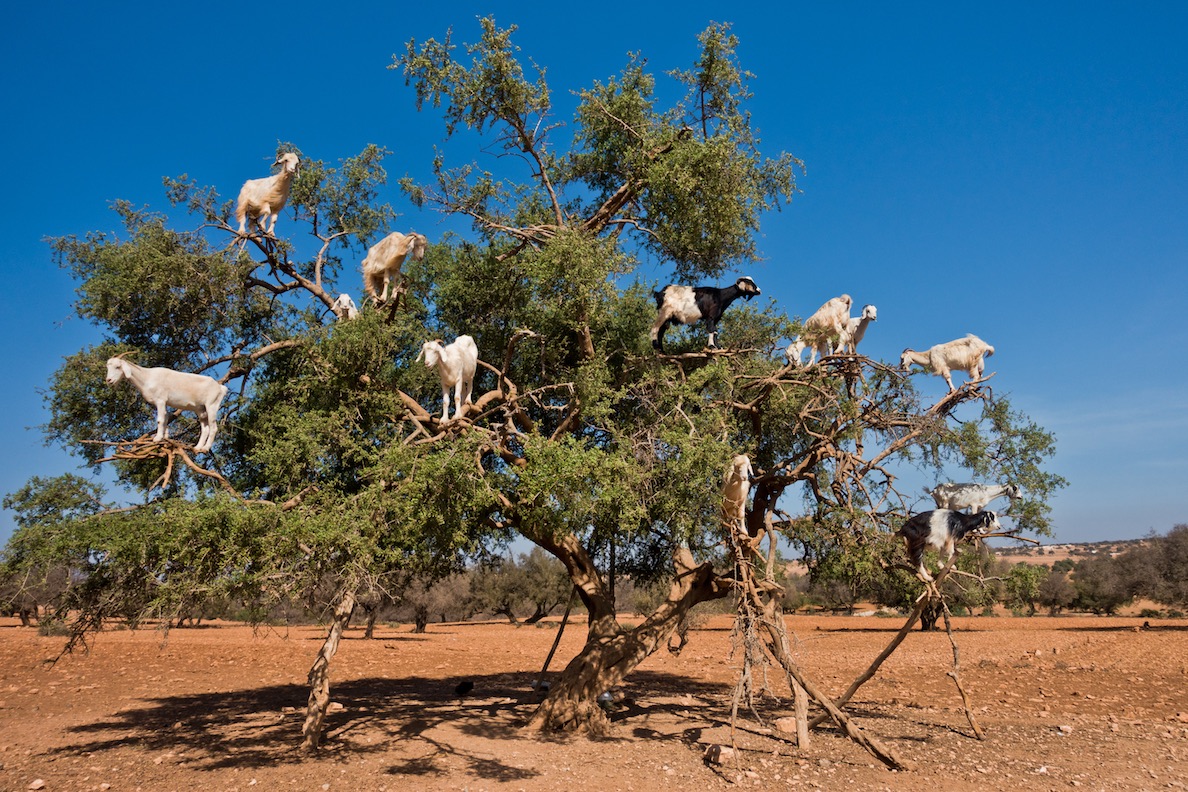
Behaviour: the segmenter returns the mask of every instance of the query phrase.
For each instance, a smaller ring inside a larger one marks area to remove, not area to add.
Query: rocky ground
[[[891,772],[830,725],[814,732],[805,748],[771,737],[751,713],[730,728],[730,703],[738,669],[728,617],[716,617],[694,633],[679,657],[662,650],[643,664],[616,693],[613,733],[605,738],[533,736],[521,728],[537,702],[530,686],[556,634],[556,626],[516,627],[503,623],[439,623],[417,636],[406,626],[378,628],[373,641],[351,629],[332,666],[332,702],[324,748],[315,756],[298,752],[308,669],[325,633],[318,628],[260,629],[220,623],[168,632],[109,630],[94,638],[90,653],[50,663],[65,641],[0,619],[0,788],[61,790],[306,789],[633,790],[652,792],[723,787],[928,790],[1188,789],[1188,621],[1082,617],[955,619],[962,678],[985,739],[975,740],[949,671],[954,657],[945,633],[913,633],[849,707],[861,726],[918,766],[913,772]],[[887,645],[902,622],[888,617],[790,617],[797,660],[815,682],[836,695]],[[782,673],[773,668],[759,713],[768,723],[791,712]],[[580,647],[584,624],[567,628],[553,671]],[[735,754],[718,765],[703,758],[708,746],[734,744]],[[474,691],[462,699],[453,691],[460,681],[473,680]]]

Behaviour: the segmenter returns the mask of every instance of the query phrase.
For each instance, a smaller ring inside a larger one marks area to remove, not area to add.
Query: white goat
[[[737,531],[741,537],[749,538],[745,521],[746,503],[754,473],[749,457],[740,453],[732,458],[724,473],[723,480],[723,489],[722,520],[725,525]]]
[[[148,402],[157,408],[157,432],[153,442],[160,442],[168,437],[166,410],[170,407],[196,412],[202,426],[199,442],[195,447],[195,453],[209,452],[217,431],[217,412],[229,389],[209,376],[177,371],[166,368],[145,368],[119,357],[113,357],[107,360],[106,383],[113,385],[124,379],[130,381]]]
[[[930,490],[925,487],[925,492],[931,496],[939,509],[959,510],[968,509],[975,513],[983,510],[991,501],[1004,496],[1009,498],[1011,502],[1010,510],[1020,495],[1018,486],[1011,484],[1000,485],[996,484],[959,483],[945,482]]]
[[[292,180],[298,169],[299,157],[291,151],[278,156],[273,164],[281,166],[281,170],[273,176],[246,181],[239,193],[236,210],[236,217],[239,223],[239,235],[245,235],[246,221],[250,218],[257,222],[262,231],[265,218],[269,219],[269,225],[265,233],[272,236],[278,215],[285,206],[289,196]]]
[[[872,304],[868,304],[863,307],[861,315],[857,317],[850,317],[840,340],[839,351],[856,354],[857,345],[863,339],[869,323],[877,320],[877,308]]]
[[[801,333],[786,350],[789,361],[799,366],[803,352],[807,348],[812,349],[808,365],[812,366],[816,361],[818,353],[823,357],[839,349],[846,332],[852,300],[847,293],[829,300],[805,321]],[[838,346],[834,347],[834,339],[838,340]]]
[[[901,356],[900,368],[906,371],[913,363],[921,365],[946,380],[950,393],[954,389],[950,371],[957,370],[967,371],[971,382],[980,379],[984,370],[984,356],[993,356],[995,348],[971,333],[963,338],[936,345],[923,352],[905,349]]]
[[[337,298],[331,307],[332,311],[340,321],[353,319],[357,317],[359,312],[357,307],[350,295],[342,292]]]
[[[377,302],[386,302],[389,297],[390,281],[393,275],[399,275],[404,261],[411,251],[414,260],[422,260],[426,251],[427,239],[424,235],[409,231],[408,235],[398,232],[393,232],[371,247],[362,263],[362,270],[366,292]],[[382,286],[382,295],[377,294]]]
[[[437,366],[441,382],[443,407],[442,420],[449,420],[449,392],[452,387],[455,392],[455,420],[462,416],[465,404],[470,404],[474,377],[476,371],[478,354],[476,344],[470,335],[460,335],[452,344],[444,345],[440,340],[426,341],[416,359],[418,362],[423,356],[427,366],[431,368]]]

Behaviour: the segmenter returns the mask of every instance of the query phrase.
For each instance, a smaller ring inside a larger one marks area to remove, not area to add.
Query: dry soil
[[[615,694],[612,735],[602,738],[532,735],[522,728],[538,700],[530,687],[556,634],[556,626],[517,627],[502,623],[434,623],[424,635],[413,634],[407,626],[379,628],[372,641],[350,630],[332,666],[332,697],[324,748],[314,756],[298,752],[308,670],[325,634],[320,628],[259,629],[220,623],[178,630],[107,630],[93,639],[91,650],[50,664],[64,641],[0,619],[0,788],[8,790],[345,790],[638,790],[645,792],[726,788],[876,790],[1183,790],[1188,783],[1188,621],[1123,617],[986,617],[954,620],[960,672],[985,739],[974,738],[952,678],[953,652],[945,633],[913,633],[848,708],[864,728],[920,767],[912,772],[891,772],[831,726],[816,730],[804,749],[761,732],[775,719],[790,714],[791,702],[781,673],[773,668],[757,714],[746,713],[731,733],[730,704],[738,670],[729,617],[716,617],[696,632],[679,657],[662,650],[644,663]],[[800,616],[789,618],[797,660],[816,682],[836,696],[887,645],[902,622],[896,618]],[[579,650],[585,624],[573,622],[564,633],[554,672]],[[718,765],[703,758],[708,745],[734,745],[734,758]],[[473,680],[474,692],[461,700],[453,691],[460,681]]]

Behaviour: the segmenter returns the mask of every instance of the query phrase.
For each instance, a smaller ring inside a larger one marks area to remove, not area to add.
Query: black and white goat
[[[934,579],[925,566],[923,559],[925,549],[929,544],[939,551],[946,565],[954,554],[956,543],[971,535],[977,536],[990,533],[1001,528],[994,511],[983,511],[968,515],[958,511],[946,509],[937,509],[920,513],[909,519],[896,533],[905,537],[908,557],[920,580],[930,584]]]
[[[700,286],[694,287],[671,284],[654,293],[658,314],[651,331],[651,341],[654,349],[663,352],[663,337],[670,324],[692,325],[704,319],[709,335],[708,348],[716,349],[717,324],[726,308],[739,297],[749,299],[762,293],[751,277],[742,276],[731,286],[723,288]]]

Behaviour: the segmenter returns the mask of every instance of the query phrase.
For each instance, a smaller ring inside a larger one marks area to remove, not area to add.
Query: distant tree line
[[[1179,617],[1188,609],[1188,524],[1178,524],[1165,536],[1152,536],[1117,554],[1102,553],[1079,560],[1061,559],[1051,564],[1005,561],[986,548],[960,555],[957,567],[963,574],[945,581],[946,597],[955,614],[988,613],[998,604],[1021,616],[1075,612],[1109,615],[1141,598],[1166,607],[1166,611],[1149,614]],[[377,623],[410,624],[415,632],[424,632],[430,623],[499,617],[515,624],[534,624],[565,609],[572,588],[562,564],[536,547],[528,554],[497,556],[479,561],[461,572],[441,578],[409,576],[384,589],[377,588],[359,598],[369,638]],[[861,602],[903,610],[909,609],[917,590],[910,575],[894,566],[894,555],[879,574],[864,575],[835,562],[812,564],[804,574],[788,573],[789,565],[781,563],[777,577],[787,592],[783,606],[788,612],[820,610],[852,613]],[[264,613],[258,604],[221,595],[194,602],[176,622],[179,627],[214,619],[298,623],[318,621],[318,610],[295,600],[271,604]],[[78,580],[64,567],[44,576],[36,586],[21,586],[13,579],[6,580],[0,598],[6,614],[20,616],[24,625],[31,625],[39,612],[38,605],[52,601]],[[614,589],[623,609],[647,613],[668,585],[667,581],[635,581],[626,576],[617,581]],[[935,625],[938,613],[924,619],[926,628]],[[579,599],[574,604],[578,613],[585,613]]]
[[[1050,564],[1022,562],[1012,564],[996,557],[986,548],[960,556],[956,567],[962,574],[945,581],[946,599],[955,611],[971,614],[988,611],[998,603],[1017,615],[1034,615],[1042,610],[1053,616],[1069,611],[1109,615],[1137,600],[1149,600],[1167,608],[1166,616],[1180,616],[1188,606],[1188,524],[1179,524],[1164,536],[1152,536],[1116,554],[1104,553],[1091,555],[1079,560],[1063,559]],[[857,569],[829,557],[814,558],[809,554],[807,573],[792,579],[785,607],[789,610],[815,607],[850,612],[861,602],[902,609],[907,608],[916,592],[909,575],[898,569],[881,570]]]

